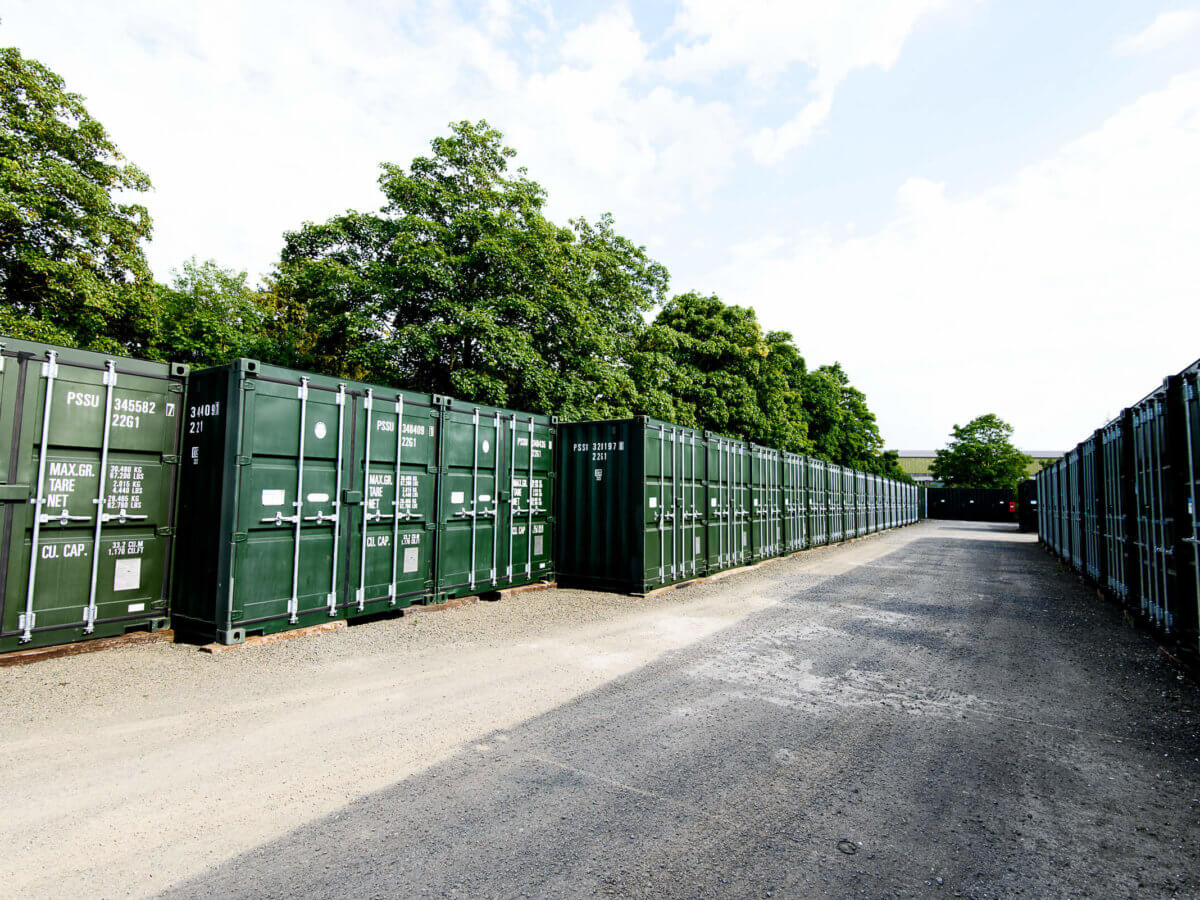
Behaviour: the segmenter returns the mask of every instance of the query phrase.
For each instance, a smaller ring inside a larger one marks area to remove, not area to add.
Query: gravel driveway
[[[1197,690],[1159,659],[1151,642],[1011,526],[930,522],[766,565],[748,573],[643,599],[557,590],[446,612],[422,612],[323,635],[208,657],[185,645],[150,645],[0,671],[0,783],[6,799],[0,872],[4,895],[42,895],[443,896],[673,895],[684,896],[1189,896],[1200,892],[1200,743]]]

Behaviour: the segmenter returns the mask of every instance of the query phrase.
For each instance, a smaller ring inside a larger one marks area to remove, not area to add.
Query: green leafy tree
[[[265,329],[272,311],[267,294],[247,285],[247,274],[222,268],[211,260],[199,264],[194,258],[175,271],[171,285],[157,287],[161,316],[157,353],[160,357],[196,365],[216,365],[238,357],[269,355],[275,352]]]
[[[964,426],[954,425],[951,439],[946,448],[938,450],[930,467],[930,475],[950,487],[992,488],[1014,490],[1018,482],[1026,477],[1027,468],[1032,462],[1031,457],[1019,451],[1010,441],[1014,428],[994,414],[987,414],[976,417]]]
[[[865,395],[851,385],[847,373],[837,362],[815,369],[806,376],[803,386],[804,407],[815,454],[835,463],[882,474],[881,454],[883,443],[875,417],[867,405]]]
[[[628,362],[643,324],[643,314],[662,300],[667,284],[666,270],[616,231],[609,215],[594,223],[579,219],[562,228],[544,216],[545,192],[522,168],[510,174],[507,162],[516,154],[486,122],[459,122],[432,143],[432,155],[415,158],[408,168],[384,163],[379,183],[388,202],[379,213],[350,213],[288,233],[272,286],[280,305],[272,322],[280,361],[325,372],[372,379],[485,403],[580,418],[630,414],[638,398]]]
[[[753,309],[725,304],[717,297],[686,293],[667,302],[643,334],[632,367],[641,398],[640,411],[682,424],[707,429],[799,453],[809,449],[801,392],[806,365],[787,332],[763,332]]]
[[[149,178],[135,166],[126,162],[100,123],[90,116],[80,96],[66,91],[63,80],[37,61],[24,58],[15,47],[0,49],[0,289],[5,303],[0,308],[0,331],[29,338],[106,351],[152,355],[159,310],[142,247],[151,234],[151,220],[144,206],[119,199],[150,189]]]

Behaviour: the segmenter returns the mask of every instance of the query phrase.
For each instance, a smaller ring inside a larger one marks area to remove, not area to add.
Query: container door
[[[73,361],[72,354],[50,349],[38,357],[4,358],[0,399],[0,414],[13,432],[13,443],[5,448],[5,515],[4,570],[3,647],[38,646],[104,634],[119,634],[141,622],[165,620],[167,603],[166,571],[169,557],[182,386],[166,378],[130,373],[116,357],[101,365]]]
[[[644,429],[643,448],[645,463],[645,479],[642,487],[643,495],[645,542],[644,580],[648,583],[659,585],[675,581],[675,563],[674,462],[671,451],[673,447],[669,430],[656,425]]]
[[[1184,442],[1183,481],[1186,497],[1186,518],[1180,524],[1182,557],[1179,561],[1181,594],[1187,596],[1192,623],[1200,623],[1200,512],[1197,508],[1198,492],[1200,488],[1200,373],[1193,371],[1184,374],[1180,401]],[[1192,649],[1200,652],[1200,633]]]
[[[499,412],[477,407],[460,409],[447,405],[443,411],[441,454],[440,518],[436,556],[438,594],[447,597],[466,595],[495,589],[498,584],[498,535],[496,527],[500,503],[497,493],[497,461],[503,449],[498,446],[504,432]]]
[[[553,549],[553,477],[556,429],[547,420],[526,414],[512,413],[507,415],[509,431],[503,447],[508,459],[508,471],[502,472],[501,507],[501,577],[509,585],[527,584],[550,577],[554,572]]]
[[[705,560],[708,571],[714,572],[724,568],[725,544],[725,509],[724,486],[725,471],[722,439],[706,434],[703,439],[704,469],[703,475],[704,479],[703,526],[705,534],[706,552]]]
[[[706,456],[703,438],[693,431],[681,432],[680,455],[685,462],[682,467],[684,476],[680,507],[682,520],[685,526],[683,540],[685,563],[685,574],[694,577],[705,572],[707,553],[705,546],[707,531],[705,524],[705,472]]]
[[[433,591],[433,557],[435,529],[436,468],[439,428],[429,397],[368,389],[362,397],[355,397],[355,458],[350,486],[352,495],[361,494],[362,504],[354,504],[348,570],[352,588],[347,604],[348,615],[357,616],[403,607],[429,599]]]
[[[232,623],[252,631],[269,632],[319,623],[339,616],[346,601],[346,507],[342,495],[351,432],[345,387],[314,386],[305,377],[297,384],[255,379],[245,395],[238,464],[240,469],[237,532],[245,537],[236,544],[232,576]]]

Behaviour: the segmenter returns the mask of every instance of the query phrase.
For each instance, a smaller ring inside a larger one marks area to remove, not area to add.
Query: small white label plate
[[[410,573],[418,571],[419,555],[419,547],[405,548],[404,554],[403,567],[403,573]]]
[[[451,493],[450,503],[455,504],[460,504],[465,503],[465,492],[461,491],[455,491]]]
[[[134,603],[128,604],[127,611],[128,613],[132,613],[143,612],[145,609],[145,603]]]
[[[141,558],[124,558],[115,560],[113,588],[114,592],[137,590],[140,586],[140,580]]]
[[[311,503],[325,503],[329,501],[330,495],[326,493],[309,493],[306,498],[307,501]]]
[[[263,507],[274,506],[281,506],[285,503],[286,497],[286,490],[262,490],[261,503]]]

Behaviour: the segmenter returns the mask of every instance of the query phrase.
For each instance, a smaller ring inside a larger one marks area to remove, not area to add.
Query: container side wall
[[[3,346],[0,418],[4,425],[3,509],[1,650],[48,645],[166,626],[178,465],[178,445],[186,368],[114,357],[0,337]]]

